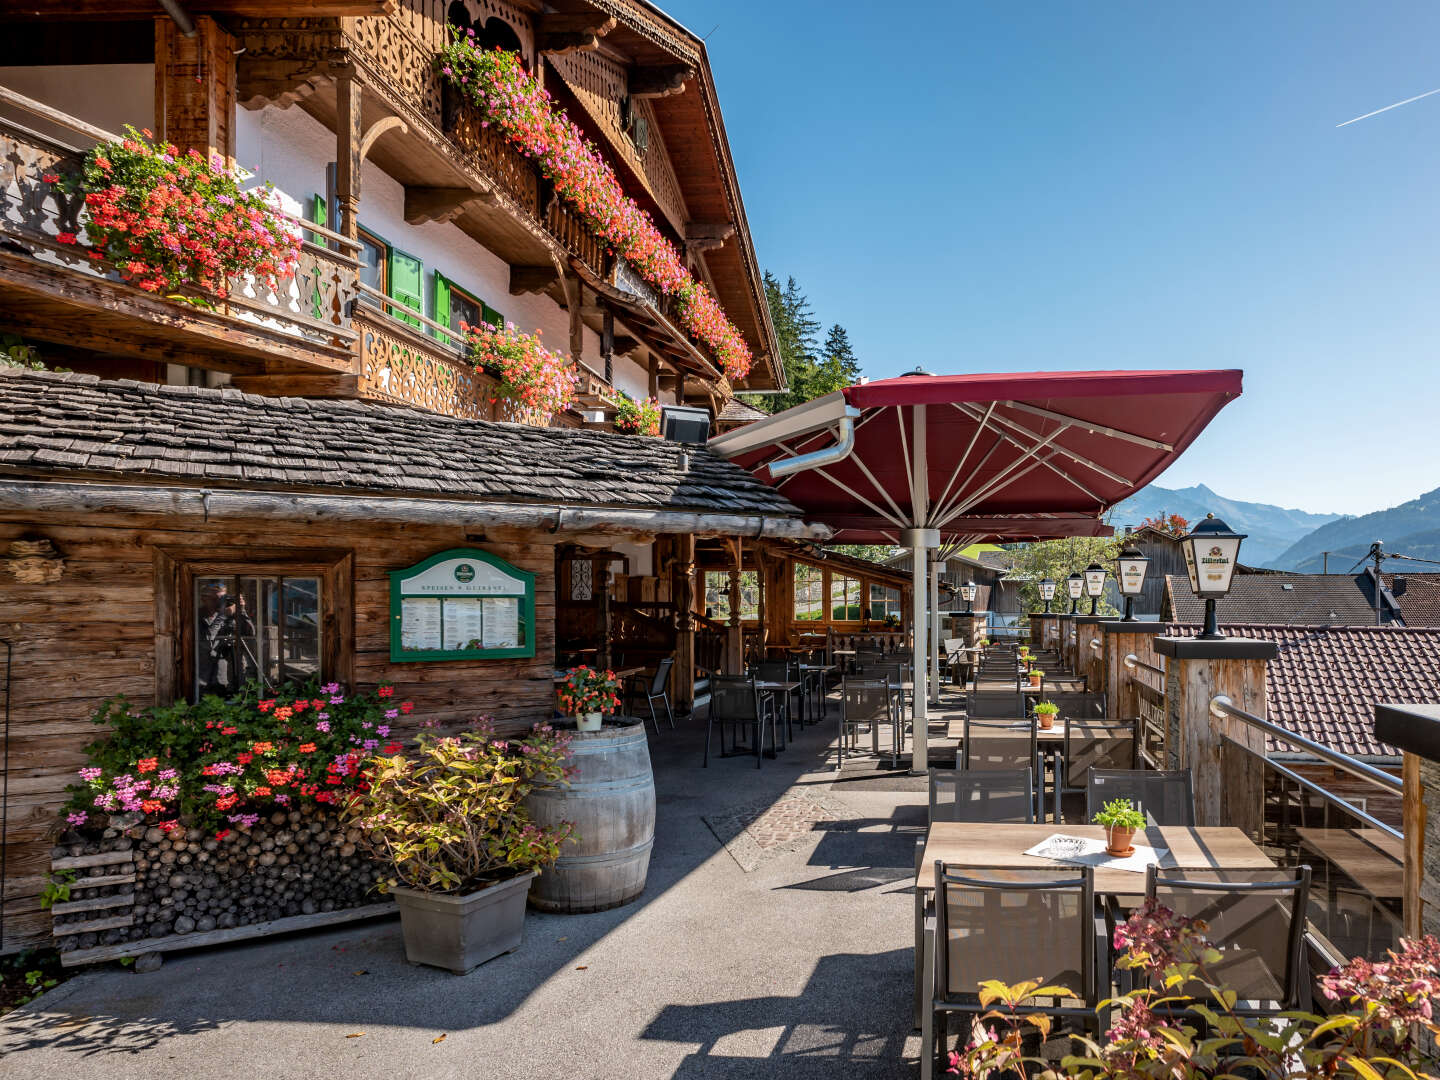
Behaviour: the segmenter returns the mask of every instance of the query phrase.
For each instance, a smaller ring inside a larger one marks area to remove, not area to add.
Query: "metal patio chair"
[[[767,722],[770,728],[770,747],[773,754],[777,745],[777,710],[773,700],[761,694],[753,677],[726,675],[714,675],[710,681],[711,700],[709,705],[704,765],[708,767],[714,728],[718,722],[721,730],[721,755],[725,756],[725,728],[732,728],[732,754],[739,752],[738,736],[741,729],[748,729],[753,742],[757,769],[761,766],[764,749],[764,733]]]
[[[1036,820],[1044,820],[1044,769],[1038,746],[1038,723],[1035,717],[1023,718],[991,718],[966,715],[963,729],[963,740],[957,760],[963,771],[983,771],[1029,769],[1037,780],[1034,802]],[[1058,794],[1055,807],[1058,821]]]
[[[630,685],[627,689],[627,696],[631,694],[644,695],[649,709],[651,722],[657,736],[660,732],[658,721],[657,701],[663,703],[671,730],[675,728],[674,714],[668,694],[668,682],[674,663],[674,657],[666,657],[660,661],[654,674],[647,683],[643,675],[631,677]]]
[[[1149,825],[1193,826],[1195,822],[1192,770],[1160,771],[1137,769],[1113,769],[1091,768],[1088,773],[1086,787],[1086,820],[1090,821],[1108,800],[1127,797],[1133,806],[1145,813]]]
[[[842,679],[838,761],[836,767],[838,773],[843,767],[847,745],[852,746],[861,726],[868,725],[872,736],[872,753],[879,755],[879,728],[888,723],[892,730],[892,768],[898,767],[903,738],[903,726],[897,719],[891,688],[886,678]]]
[[[1063,779],[1057,778],[1057,785],[1062,785],[1064,794],[1086,792],[1089,772],[1092,768],[1133,770],[1139,767],[1139,719],[1072,719],[1066,718],[1063,763],[1060,771]]]

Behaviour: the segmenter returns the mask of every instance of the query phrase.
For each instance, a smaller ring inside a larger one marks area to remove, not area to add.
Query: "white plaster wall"
[[[0,67],[0,85],[110,132],[123,135],[126,123],[138,129],[153,128],[155,86],[153,64],[99,64],[58,66]],[[23,110],[0,102],[0,115],[59,141],[88,147],[91,142],[61,126],[34,117]]]
[[[546,295],[509,295],[509,267],[503,260],[452,224],[431,222],[416,226],[405,223],[403,215],[404,187],[368,160],[363,167],[360,202],[360,225],[423,262],[425,314],[434,318],[434,270],[479,297],[525,332],[539,332],[549,349],[568,352],[569,326],[567,313]],[[259,111],[237,110],[236,151],[238,163],[253,175],[248,186],[273,183],[289,213],[304,217],[314,194],[324,193],[326,164],[335,158],[335,135],[300,108],[281,109],[271,106]],[[618,355],[613,362],[614,384],[620,389],[642,399],[647,394],[648,374],[639,363]],[[585,362],[597,372],[602,370],[598,335],[585,328],[583,348]],[[661,396],[673,401],[673,393]]]

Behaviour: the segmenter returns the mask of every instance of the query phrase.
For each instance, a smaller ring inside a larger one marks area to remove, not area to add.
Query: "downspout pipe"
[[[860,410],[847,406],[846,414],[838,420],[833,430],[835,442],[831,445],[812,452],[772,463],[767,468],[772,479],[778,480],[796,473],[833,464],[843,460],[852,453],[855,443],[855,421],[860,415]]]
[[[189,14],[178,0],[160,0],[160,4],[173,20],[184,37],[189,38],[195,38],[197,30]]]

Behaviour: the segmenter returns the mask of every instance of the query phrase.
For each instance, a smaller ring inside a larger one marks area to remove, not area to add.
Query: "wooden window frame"
[[[156,704],[165,705],[190,698],[194,681],[194,581],[200,576],[307,576],[320,578],[321,678],[352,688],[354,676],[354,553],[348,549],[286,549],[215,546],[157,546],[154,550],[154,600]]]
[[[793,631],[833,628],[844,633],[859,632],[868,622],[872,625],[883,620],[868,618],[870,589],[874,585],[897,590],[900,595],[900,616],[902,629],[908,624],[904,601],[905,587],[881,578],[845,568],[834,568],[794,558],[790,572],[789,625]],[[822,597],[821,618],[816,620],[797,619],[795,612],[795,594],[794,567],[804,566],[820,573],[822,585]],[[831,581],[835,575],[860,582],[860,602],[861,618],[857,620],[832,619]]]

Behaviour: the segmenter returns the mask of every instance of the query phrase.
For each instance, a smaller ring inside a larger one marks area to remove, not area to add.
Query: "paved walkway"
[[[688,1078],[714,1077],[885,1078],[914,1076],[918,1041],[910,1027],[913,838],[923,833],[925,794],[917,782],[849,765],[840,783],[830,769],[834,724],[810,727],[781,757],[756,771],[753,758],[724,759],[701,769],[702,721],[652,740],[658,794],[657,835],[646,893],[626,909],[586,916],[528,915],[524,946],[464,977],[407,965],[392,918],[321,933],[168,956],[161,971],[143,975],[114,966],[86,973],[0,1021],[0,1077],[171,1078],[297,1077]]]

